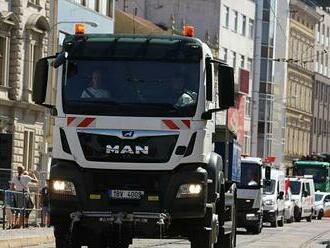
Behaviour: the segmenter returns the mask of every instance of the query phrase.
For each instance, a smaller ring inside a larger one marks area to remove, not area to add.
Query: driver
[[[254,172],[250,169],[251,170],[248,170],[247,174],[248,182],[248,186],[256,186],[258,185],[255,173],[252,173]]]
[[[173,78],[171,81],[172,90],[173,92],[173,96],[175,96],[176,102],[174,105],[176,107],[185,107],[194,104],[197,100],[197,93],[193,91],[189,90],[185,88],[185,81],[183,77],[176,77],[178,78]]]
[[[109,98],[109,94],[107,90],[103,89],[102,88],[103,81],[102,77],[102,73],[100,71],[96,70],[97,71],[93,71],[90,83],[90,87],[86,88],[83,92],[81,96],[81,98]]]

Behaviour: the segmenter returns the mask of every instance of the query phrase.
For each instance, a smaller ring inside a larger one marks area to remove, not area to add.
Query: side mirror
[[[271,178],[271,167],[267,166],[265,168],[265,178],[268,182]]]
[[[47,88],[48,77],[48,73],[49,67],[48,58],[41,58],[36,64],[33,86],[33,93],[32,98],[33,100],[36,104],[43,105],[45,101]]]
[[[278,199],[283,200],[284,198],[284,192],[282,191],[280,191],[278,195]]]
[[[228,65],[223,64],[219,64],[218,67],[218,85],[219,101],[219,105],[220,109],[227,109],[231,107],[235,106],[235,102],[234,83],[234,72],[233,68],[228,66]]]

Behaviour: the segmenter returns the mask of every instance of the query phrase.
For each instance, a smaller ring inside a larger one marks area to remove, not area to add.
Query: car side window
[[[330,202],[330,195],[327,195],[324,200],[324,202]]]

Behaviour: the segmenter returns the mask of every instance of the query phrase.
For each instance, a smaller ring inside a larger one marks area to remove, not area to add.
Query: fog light
[[[53,184],[53,189],[54,193],[62,194],[67,195],[76,195],[76,192],[75,187],[73,183],[69,181],[58,180],[54,180],[52,186]]]
[[[198,197],[202,191],[202,185],[200,184],[185,184],[181,185],[177,193],[176,199],[177,198],[185,198]]]

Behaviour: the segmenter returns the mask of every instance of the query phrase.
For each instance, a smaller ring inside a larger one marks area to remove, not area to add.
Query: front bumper
[[[264,210],[263,213],[263,222],[273,222],[277,221],[277,214],[275,210]]]
[[[261,223],[262,217],[262,215],[260,209],[252,209],[248,210],[238,210],[237,213],[237,227],[246,227],[255,226]]]
[[[128,171],[89,169],[83,169],[73,162],[56,160],[52,166],[50,176],[50,184],[55,180],[64,180],[73,182],[76,190],[76,196],[72,196],[57,194],[50,188],[50,211],[52,225],[58,220],[70,218],[70,213],[106,213],[126,215],[128,216],[133,213],[147,213],[164,214],[173,220],[177,219],[200,218],[204,216],[206,212],[207,192],[207,173],[201,164],[185,165],[179,166],[173,171]],[[141,190],[146,193],[141,200],[118,200],[110,199],[108,192],[111,189],[134,190]],[[177,199],[176,195],[180,185],[187,183],[202,184],[202,192],[198,197],[190,198]],[[82,220],[93,219],[89,216],[83,215]]]

